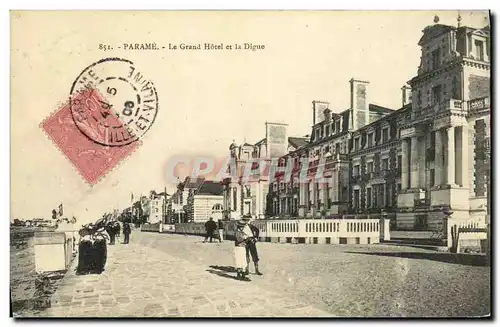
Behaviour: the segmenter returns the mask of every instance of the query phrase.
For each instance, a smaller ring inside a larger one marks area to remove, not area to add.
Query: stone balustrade
[[[378,243],[382,240],[390,240],[389,219],[301,219],[279,220],[256,220],[251,222],[260,229],[260,240],[263,241],[287,243],[336,244],[373,244]],[[203,223],[183,223],[181,224],[175,224],[175,229],[170,231],[173,233],[192,235],[205,235],[206,231]],[[236,228],[236,221],[224,221],[224,235],[225,239],[234,239]]]

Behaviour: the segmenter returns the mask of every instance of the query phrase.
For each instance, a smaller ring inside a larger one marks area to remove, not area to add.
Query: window
[[[441,85],[439,85],[432,88],[432,104],[435,105],[440,103],[441,101]]]
[[[339,133],[341,130],[340,125],[340,121],[337,121],[336,124],[336,128],[335,126],[336,133]]]
[[[367,188],[366,191],[366,200],[367,208],[371,208],[372,196],[372,190],[371,188]]]
[[[373,133],[369,133],[367,137],[368,139],[368,147],[372,147],[373,145]]]
[[[325,198],[327,209],[330,209],[331,208],[330,193],[330,187],[328,183],[326,183],[325,186],[326,187],[325,191],[326,195],[326,200]]]
[[[380,207],[384,207],[385,205],[385,199],[386,201],[385,194],[385,184],[381,184],[380,186],[379,184],[379,189],[380,203]]]
[[[337,154],[340,153],[340,143],[337,143],[335,146],[335,151]]]
[[[441,50],[437,49],[431,52],[432,59],[432,68],[433,70],[438,68],[440,63],[440,51]]]
[[[236,211],[237,209],[237,188],[233,188],[233,211]]]
[[[389,128],[384,128],[382,131],[382,142],[384,143],[388,141],[389,139]]]
[[[335,127],[335,123],[333,122],[332,121],[331,126],[332,134],[336,133]]]
[[[373,162],[368,162],[367,165],[367,173],[370,174],[373,172]]]
[[[387,171],[389,169],[389,165],[388,158],[384,158],[386,159],[382,159],[382,169],[383,171]]]
[[[385,201],[385,206],[388,207],[392,207],[392,192],[392,187],[387,187],[387,189]]]
[[[435,169],[430,169],[430,187],[433,187],[435,184]]]
[[[330,133],[330,125],[326,125],[325,130],[326,128],[325,135],[326,136],[328,136]]]
[[[359,207],[359,190],[354,190],[354,194],[353,205],[354,209],[358,209]]]
[[[452,98],[455,99],[459,99],[461,98],[459,94],[459,88],[458,81],[456,76],[453,76],[452,85]]]
[[[316,208],[319,209],[321,200],[319,198],[319,183],[314,183],[315,195],[316,204]]]
[[[221,204],[216,204],[212,207],[212,211],[222,211],[223,208]]]
[[[359,165],[355,165],[353,168],[353,176],[359,176]]]
[[[355,138],[354,143],[354,151],[355,151],[359,150],[360,142],[359,138]]]
[[[397,164],[398,172],[401,173],[402,169],[402,155],[398,155],[397,160]]]
[[[475,44],[476,59],[482,61],[484,61],[484,43],[483,41],[475,40],[474,44]]]

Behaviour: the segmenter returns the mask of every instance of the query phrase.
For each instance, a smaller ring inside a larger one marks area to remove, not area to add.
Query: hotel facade
[[[396,228],[408,230],[438,230],[442,224],[445,211],[453,212],[452,218],[459,220],[472,219],[484,222],[487,212],[487,186],[490,167],[485,152],[490,136],[490,27],[476,28],[435,24],[425,28],[418,44],[421,49],[421,61],[416,74],[401,90],[401,107],[395,110],[370,103],[369,81],[350,79],[350,107],[333,113],[328,102],[313,101],[313,125],[309,141],[280,157],[281,164],[293,162],[292,179],[278,173],[269,183],[269,191],[266,197],[268,211],[266,217],[301,218],[340,218],[345,216],[360,218],[376,217],[383,214],[390,218]],[[303,168],[304,159],[308,162],[306,169],[310,177],[306,183],[297,181]],[[319,168],[327,181],[319,182],[313,177]]]

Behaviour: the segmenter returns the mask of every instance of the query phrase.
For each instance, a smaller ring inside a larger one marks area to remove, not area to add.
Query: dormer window
[[[359,138],[355,138],[354,143],[354,151],[355,151],[359,150],[360,146],[360,140]]]
[[[388,142],[389,138],[389,128],[384,128],[382,131],[382,141],[383,143]]]
[[[474,40],[475,52],[476,56],[476,60],[483,61],[484,61],[484,42],[479,40]]]
[[[441,85],[437,85],[432,88],[432,104],[435,105],[440,103],[441,101]]]

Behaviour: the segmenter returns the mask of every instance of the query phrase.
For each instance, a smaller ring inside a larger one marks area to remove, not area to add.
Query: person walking
[[[249,217],[243,217],[243,221],[245,224],[244,230],[247,235],[249,235],[248,240],[245,247],[246,253],[246,265],[245,274],[247,275],[249,274],[250,256],[254,265],[256,275],[263,275],[259,270],[259,258],[257,249],[256,244],[258,242],[260,231],[255,225],[251,224]]]
[[[121,228],[120,222],[116,221],[115,224],[115,229],[116,239],[119,243],[120,240],[120,236]]]
[[[218,230],[219,240],[221,244],[223,240],[223,238],[224,226],[222,220],[219,219],[218,222]]]
[[[210,217],[210,219],[205,223],[206,235],[204,240],[203,243],[207,243],[206,242],[210,237],[210,244],[212,241],[214,232],[217,228],[217,224],[214,222],[212,217]]]
[[[129,240],[131,232],[131,228],[129,223],[128,222],[124,222],[123,227],[124,240],[123,244],[129,244]]]
[[[246,248],[246,244],[248,240],[248,236],[245,232],[244,229],[246,225],[244,221],[237,221],[235,236],[234,251],[235,265],[237,273],[237,280],[246,280],[245,274],[244,270],[246,266],[246,254],[245,250]]]
[[[105,231],[106,231],[110,238],[110,245],[114,245],[115,243],[116,230],[111,222],[108,222],[105,227]]]

